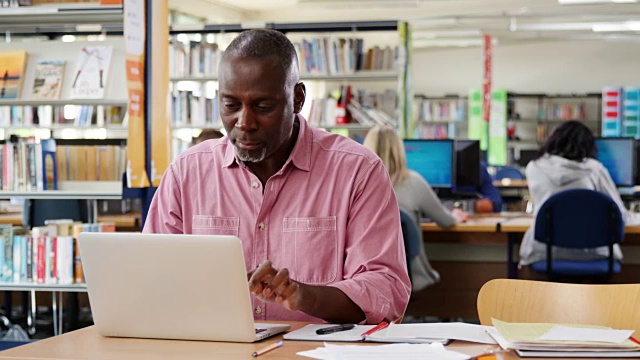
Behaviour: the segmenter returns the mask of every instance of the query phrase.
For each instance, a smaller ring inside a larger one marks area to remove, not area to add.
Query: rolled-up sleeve
[[[160,184],[155,193],[148,211],[143,230],[144,233],[154,233],[175,234],[184,233],[183,225],[181,195],[179,183],[176,176],[175,164],[172,164],[166,171],[163,176]]]
[[[330,285],[341,290],[362,309],[366,316],[366,323],[376,324],[384,320],[393,321],[402,317],[409,301],[411,286],[408,274],[397,201],[386,170],[380,161],[373,161],[367,171],[363,171],[356,184],[349,215],[343,274],[343,280]]]

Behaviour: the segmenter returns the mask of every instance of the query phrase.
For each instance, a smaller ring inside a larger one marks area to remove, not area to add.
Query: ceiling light
[[[460,39],[420,39],[412,41],[412,45],[417,48],[434,47],[459,47],[484,46],[484,38],[462,38]],[[498,45],[499,41],[495,38],[492,38],[492,45]]]
[[[413,31],[413,39],[426,39],[455,37],[469,37],[480,36],[484,33],[478,29],[471,29],[467,30],[455,30],[431,31]]]
[[[640,31],[640,22],[623,22],[619,23],[607,23],[595,24],[592,29],[593,31],[598,32],[606,32],[629,31]]]
[[[619,3],[638,3],[640,0],[558,0],[558,3],[562,5],[575,5],[596,4]]]

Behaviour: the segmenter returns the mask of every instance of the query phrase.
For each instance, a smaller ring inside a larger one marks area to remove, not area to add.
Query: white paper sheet
[[[539,340],[562,341],[576,341],[603,342],[620,344],[629,338],[633,334],[634,330],[595,329],[589,328],[582,328],[558,325],[553,327],[539,338]]]
[[[385,335],[388,339],[396,337],[401,338],[418,337],[429,338],[440,338],[453,339],[473,342],[487,344],[496,344],[496,341],[486,332],[494,327],[463,323],[416,323],[414,324],[398,324],[400,325],[391,324],[387,329]]]
[[[447,350],[440,343],[428,344],[395,344],[374,346],[364,345],[337,345],[325,343],[325,347],[307,351],[298,352],[297,354],[303,356],[321,360],[334,360],[338,359],[343,360],[361,359],[374,360],[393,359],[398,358],[412,360],[464,360],[470,357],[467,355]]]

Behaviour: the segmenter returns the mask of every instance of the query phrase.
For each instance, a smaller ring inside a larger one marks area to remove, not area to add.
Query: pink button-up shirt
[[[287,268],[292,279],[307,284],[332,286],[341,290],[364,311],[367,323],[395,320],[403,315],[410,296],[410,282],[408,277],[397,202],[386,170],[380,159],[366,148],[347,138],[310,127],[299,115],[300,130],[294,149],[282,169],[268,180],[263,188],[259,180],[235,155],[235,149],[226,137],[201,143],[187,150],[176,159],[165,173],[151,204],[144,229],[148,233],[225,234],[237,235],[242,240],[247,270],[254,269],[265,260],[270,260],[276,268]],[[317,321],[321,320],[301,312],[292,312],[277,304],[260,301],[252,295],[255,320]]]

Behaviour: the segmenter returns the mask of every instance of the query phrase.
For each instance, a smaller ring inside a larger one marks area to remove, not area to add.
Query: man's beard
[[[240,160],[246,162],[251,162],[255,163],[263,161],[266,157],[267,151],[266,147],[264,147],[260,150],[254,151],[250,151],[236,147],[236,152]]]

